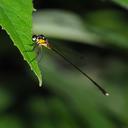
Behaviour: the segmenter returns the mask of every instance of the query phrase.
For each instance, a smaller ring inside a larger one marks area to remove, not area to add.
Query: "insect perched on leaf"
[[[40,48],[45,47],[53,51],[59,55],[66,61],[70,64],[77,70],[92,82],[104,95],[108,96],[109,94],[106,90],[102,88],[99,84],[94,81],[89,75],[84,72],[77,66],[68,59],[56,49],[53,47],[52,48],[48,42],[47,38],[43,35],[33,35],[32,38],[33,43],[34,41],[33,47],[33,51],[36,47]],[[39,54],[39,52],[37,52],[37,55],[31,62],[37,58]]]

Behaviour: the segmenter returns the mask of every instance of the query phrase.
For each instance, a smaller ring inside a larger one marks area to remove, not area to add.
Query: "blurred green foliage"
[[[23,59],[17,49],[10,43],[11,41],[3,29],[0,32],[0,40],[1,44],[0,51],[0,128],[4,128],[8,127],[13,128],[69,128],[128,128],[128,116],[127,112],[128,104],[128,78],[127,80],[128,72],[128,57],[127,46],[128,34],[127,21],[128,23],[127,14],[127,0],[125,6],[113,0],[113,2],[96,0],[86,1],[82,0],[76,1],[77,0],[65,1],[55,0],[54,2],[49,0],[45,1],[36,0],[34,3],[35,8],[40,9],[40,11],[36,11],[33,16],[33,34],[45,34],[48,38],[50,43],[54,46],[73,62],[76,64],[110,92],[110,96],[108,97],[103,96],[93,85],[92,83],[82,76],[82,75],[69,65],[60,57],[47,49],[43,48],[42,59],[39,64],[41,70],[44,77],[43,88],[38,87],[38,83],[33,73],[29,69],[27,64],[23,62]]]

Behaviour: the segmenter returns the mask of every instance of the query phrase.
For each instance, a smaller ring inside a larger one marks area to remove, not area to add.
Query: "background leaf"
[[[33,32],[36,33],[43,33],[47,35],[49,37],[57,38],[77,42],[82,41],[80,42],[86,43],[84,42],[94,43],[99,41],[99,38],[93,34],[88,31],[85,25],[82,20],[78,15],[68,11],[51,9],[52,10],[47,10],[35,12],[33,16]]]
[[[128,9],[128,0],[112,0],[115,2],[125,8]]]

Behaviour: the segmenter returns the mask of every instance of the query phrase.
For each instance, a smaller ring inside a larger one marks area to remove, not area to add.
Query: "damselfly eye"
[[[38,35],[38,37],[36,38],[46,40],[46,37],[43,35]]]
[[[37,40],[37,36],[35,35],[32,36],[32,41],[36,42],[35,41]]]

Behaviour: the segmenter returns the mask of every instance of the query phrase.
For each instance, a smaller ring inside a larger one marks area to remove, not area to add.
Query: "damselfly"
[[[84,72],[77,66],[68,59],[62,54],[58,50],[51,46],[50,45],[47,38],[43,35],[33,35],[32,38],[33,43],[34,41],[33,46],[33,50],[37,47],[41,48],[44,47],[45,47],[53,51],[59,55],[66,61],[70,64],[77,70],[82,74],[96,86],[104,95],[108,96],[110,94],[96,82],[86,73]],[[38,52],[37,55],[38,57]],[[32,60],[33,61],[35,58]]]

